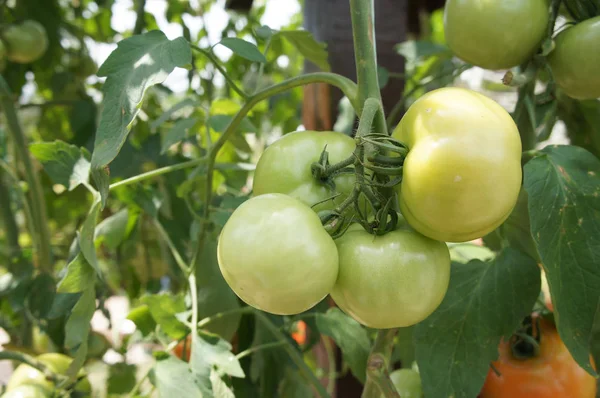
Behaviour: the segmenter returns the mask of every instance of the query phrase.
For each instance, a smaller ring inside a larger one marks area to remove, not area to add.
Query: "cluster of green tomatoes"
[[[517,200],[522,182],[520,136],[512,117],[497,103],[481,94],[463,88],[442,88],[424,95],[409,108],[391,137],[407,147],[408,151],[402,162],[402,182],[390,187],[391,195],[401,213],[393,230],[374,234],[356,215],[368,201],[361,197],[343,214],[351,221],[334,238],[326,231],[318,214],[336,209],[352,194],[361,180],[371,178],[373,172],[353,173],[352,169],[374,157],[365,156],[350,167],[330,174],[325,180],[314,176],[314,167],[323,157],[324,147],[331,165],[339,164],[359,152],[356,147],[365,144],[360,136],[353,138],[338,132],[299,131],[287,134],[268,147],[259,159],[253,181],[253,197],[236,209],[222,230],[218,245],[218,260],[223,276],[235,293],[249,305],[270,313],[285,315],[298,314],[311,308],[329,294],[341,309],[365,326],[380,329],[409,326],[422,321],[438,307],[447,292],[450,275],[450,257],[447,242],[462,242],[480,238],[498,227],[510,214]]]

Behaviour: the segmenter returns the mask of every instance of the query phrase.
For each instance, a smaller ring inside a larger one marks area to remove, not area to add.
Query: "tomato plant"
[[[291,315],[306,311],[323,299],[331,290],[338,275],[338,254],[333,241],[322,227],[319,219],[310,208],[292,197],[281,194],[264,194],[253,198],[238,207],[226,224],[219,238],[218,253],[219,265],[225,279],[236,294],[243,300],[254,307],[270,313]]]
[[[339,263],[340,271],[335,285],[331,293],[332,297],[340,308],[367,327],[382,329],[411,326],[423,320],[437,308],[446,293],[450,274],[450,258],[447,246],[443,243],[425,237],[407,228],[401,228],[396,231],[380,236],[375,237],[363,230],[357,229],[350,230],[341,238],[336,241],[340,258]]]
[[[565,93],[571,97],[583,100],[600,98],[600,80],[595,70],[600,61],[597,57],[600,34],[600,16],[583,21],[573,27],[568,27],[556,36],[556,47],[549,55],[548,60],[557,84]]]
[[[413,104],[393,133],[394,137],[406,143],[410,149],[404,165],[403,179],[398,191],[401,211],[411,226],[428,237],[442,241],[459,242],[479,238],[494,230],[507,219],[516,203],[522,179],[521,164],[521,144],[517,127],[507,112],[495,102],[478,93],[458,88],[444,88],[426,94]]]
[[[560,385],[570,374],[581,378],[581,395],[591,394],[600,350],[600,329],[596,323],[599,291],[600,102],[597,97],[597,29],[599,14],[596,0],[424,1],[407,8],[408,0],[288,1],[71,1],[21,0],[0,2],[0,325],[3,342],[0,366],[13,366],[10,382],[0,391],[7,396],[256,397],[392,398],[416,396],[470,398],[504,390],[503,380],[516,376],[508,395],[539,382],[539,369],[559,371],[543,388]],[[528,323],[532,312],[543,318],[541,335]]]
[[[497,361],[493,362],[494,370],[490,369],[484,386],[480,394],[480,398],[525,397],[553,397],[570,395],[584,398],[588,397],[592,398],[596,396],[596,379],[580,367],[574,360],[560,338],[554,325],[550,321],[540,320],[539,329],[533,331],[539,339],[539,346],[536,353],[531,353],[527,348],[529,343],[525,342],[518,343],[507,341],[503,341],[498,348],[500,355]],[[514,352],[518,352],[520,345],[526,347],[525,357],[520,356],[515,357]]]
[[[476,0],[448,0],[445,9],[444,21],[445,35],[448,45],[457,56],[468,62],[480,67],[494,70],[511,68],[523,64],[535,53],[545,36],[549,20],[547,0],[525,0],[517,2],[496,2],[484,4]]]

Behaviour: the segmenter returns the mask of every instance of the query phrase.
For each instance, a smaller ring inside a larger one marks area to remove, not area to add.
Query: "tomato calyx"
[[[314,179],[318,182],[327,186],[334,191],[335,187],[334,177],[340,174],[347,173],[353,173],[354,169],[350,166],[354,165],[355,159],[354,154],[348,158],[338,163],[331,165],[329,161],[329,154],[327,151],[327,147],[326,145],[321,154],[319,160],[311,165],[311,172]]]
[[[522,326],[513,335],[510,340],[510,346],[513,357],[519,360],[527,360],[539,356],[540,352],[541,333],[540,330],[540,321],[539,317],[527,316],[523,322]]]

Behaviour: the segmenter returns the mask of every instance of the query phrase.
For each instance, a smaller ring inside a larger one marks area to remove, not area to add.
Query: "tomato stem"
[[[29,196],[32,216],[35,227],[30,233],[36,249],[38,264],[41,270],[48,271],[52,269],[52,258],[50,234],[48,225],[46,207],[42,189],[37,172],[35,168],[28,149],[26,137],[23,131],[16,112],[11,91],[4,77],[0,75],[0,104],[5,114],[9,128],[8,129],[20,160],[24,168],[26,180],[29,187]]]
[[[389,369],[389,359],[391,355],[394,338],[398,329],[388,329],[386,330],[379,330],[367,363],[367,379],[363,393],[361,398],[379,398],[381,393],[387,398],[401,398],[396,390],[390,378]]]
[[[362,120],[363,114],[363,107],[366,107],[366,102],[369,98],[375,100],[380,111],[377,115],[375,122],[375,126],[378,132],[388,134],[386,122],[382,104],[377,71],[376,46],[374,20],[374,9],[373,0],[350,0],[351,15],[354,44],[355,59],[357,71],[358,91],[359,114]]]

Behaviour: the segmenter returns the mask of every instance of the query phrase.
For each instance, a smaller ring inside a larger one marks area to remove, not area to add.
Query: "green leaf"
[[[88,346],[87,335],[85,340],[80,344],[74,356],[73,355],[73,359],[64,375],[68,377],[68,381],[60,387],[65,387],[75,381],[79,375],[82,368],[87,358]],[[87,331],[89,334],[89,327]]]
[[[61,293],[78,293],[94,287],[95,279],[95,273],[93,268],[86,260],[81,251],[72,262],[68,264],[66,273],[62,280],[59,283],[56,290]]]
[[[153,317],[148,306],[147,305],[143,305],[138,307],[131,310],[126,318],[130,320],[136,325],[137,329],[141,332],[144,337],[155,331],[156,323]]]
[[[91,174],[96,184],[96,186],[100,194],[101,203],[102,209],[106,204],[109,190],[110,182],[109,174],[109,170],[108,166],[102,168],[96,169],[91,169]]]
[[[278,397],[287,398],[301,398],[312,397],[314,394],[311,385],[307,383],[305,378],[295,369],[291,367],[286,367],[284,376],[278,388]]]
[[[222,40],[218,43],[228,48],[236,54],[240,56],[253,62],[265,63],[266,59],[264,55],[259,51],[255,44],[249,42],[242,39],[231,37],[222,39]]]
[[[596,100],[582,101],[575,100],[565,96],[560,96],[558,104],[558,116],[565,124],[567,128],[567,133],[572,144],[586,149],[598,157],[600,157],[600,101]]]
[[[186,310],[183,296],[176,296],[164,293],[166,294],[149,295],[142,297],[140,301],[148,306],[150,313],[157,324],[159,324],[165,333],[174,339],[182,339],[187,333],[189,329],[177,319],[176,314],[180,313]]]
[[[81,295],[78,293],[62,293],[58,292],[55,296],[53,301],[51,310],[47,315],[47,319],[57,319],[65,315],[72,310],[73,307],[75,306]]]
[[[96,224],[101,208],[101,201],[100,196],[96,193],[94,196],[94,202],[83,224],[80,232],[78,241],[81,252],[85,258],[85,259],[96,271],[101,278],[101,271],[97,260],[96,251],[94,243],[94,239]]]
[[[193,118],[186,118],[178,120],[168,132],[162,136],[161,152],[159,153],[163,154],[168,151],[171,146],[179,142],[185,138],[188,134],[189,129],[195,126],[199,119]]]
[[[453,262],[467,263],[472,260],[476,259],[477,260],[485,261],[493,259],[495,255],[491,250],[486,247],[481,246],[466,242],[464,243],[454,243],[448,244],[451,258]]]
[[[233,392],[222,379],[218,372],[213,369],[210,373],[210,380],[212,387],[213,396],[216,398],[236,398]]]
[[[170,119],[172,115],[178,111],[187,107],[193,107],[197,110],[201,110],[199,107],[203,104],[191,98],[186,98],[160,114],[159,118],[155,120],[150,124],[150,128],[155,131],[159,127],[165,122]]]
[[[190,360],[190,367],[195,376],[196,382],[202,392],[207,396],[212,396],[211,370],[215,367],[222,373],[237,377],[243,378],[245,375],[235,355],[231,352],[232,346],[226,341],[215,335],[199,332],[198,336],[192,339],[192,348]]]
[[[382,89],[386,86],[389,81],[389,72],[385,67],[379,66],[377,67],[378,81],[379,88]]]
[[[136,374],[137,368],[135,365],[127,364],[122,362],[118,362],[110,365],[108,372],[109,374],[107,382],[107,392],[110,396],[114,394],[119,395],[126,394],[132,390],[136,384]]]
[[[234,116],[219,114],[221,115],[212,115],[209,119],[209,124],[211,128],[217,132],[224,132],[230,123]],[[257,133],[258,131],[257,127],[246,117],[244,117],[241,122],[237,129],[240,133]]]
[[[36,159],[41,162],[46,172],[55,183],[62,185],[70,191],[82,184],[87,184],[89,180],[90,166],[89,154],[84,148],[80,149],[74,145],[71,145],[59,140],[52,142],[46,142],[34,143],[30,145],[29,150]]]
[[[595,318],[598,318],[600,305],[600,215],[600,161],[584,149],[571,146],[551,146],[542,150],[541,155],[529,161],[525,166],[525,188],[529,196],[529,212],[531,220],[531,230],[547,276],[555,312],[559,334],[575,360],[590,373],[595,374],[589,362],[591,336]]]
[[[538,266],[531,258],[515,250],[507,249],[499,254],[494,261],[484,262],[474,260],[466,264],[453,263],[448,291],[442,303],[435,312],[415,327],[416,356],[422,379],[425,396],[442,397],[471,398],[477,396],[482,387],[489,369],[490,363],[498,357],[498,345],[503,337],[509,338],[522,321],[531,311],[540,291],[541,278]]]
[[[263,25],[256,29],[255,28],[255,32],[258,37],[264,40],[269,38],[275,34],[276,32],[268,26],[267,25]]]
[[[175,67],[184,67],[191,63],[191,50],[188,42],[182,37],[170,41],[162,31],[151,31],[141,35],[132,36],[121,41],[98,71],[98,76],[107,76],[103,89],[104,95],[103,108],[96,136],[94,150],[92,157],[92,168],[98,169],[112,161],[116,156],[123,145],[134,120],[138,113],[147,88],[163,82]]]
[[[366,377],[366,366],[371,346],[370,340],[365,329],[356,321],[336,308],[331,308],[324,314],[317,314],[316,319],[318,328],[321,333],[331,337],[341,349],[345,361],[349,366],[354,376],[364,384]]]
[[[196,385],[193,376],[187,363],[172,356],[170,356],[165,359],[157,361],[154,371],[155,384],[158,390],[158,396],[163,397],[204,397]]]
[[[46,273],[41,273],[33,280],[29,288],[28,305],[30,313],[37,319],[41,319],[46,318],[52,307],[52,305],[56,292],[56,288],[54,278],[50,275]]]
[[[399,44],[395,48],[398,54],[402,55],[406,59],[407,63],[415,64],[424,59],[432,56],[443,55],[452,55],[451,51],[447,46],[427,41],[420,41],[410,40]]]
[[[124,241],[131,232],[137,221],[138,214],[134,212],[130,212],[127,208],[125,208],[105,219],[96,226],[95,233],[95,243],[104,245],[108,248],[114,250]]]
[[[309,31],[299,30],[286,30],[276,33],[285,39],[291,44],[307,59],[324,71],[330,71],[330,66],[328,60],[328,53],[326,49],[326,44],[324,43],[317,42]]]
[[[96,296],[95,289],[91,288],[83,292],[74,308],[73,308],[65,326],[65,347],[69,350],[73,350],[81,344],[85,342],[87,345],[87,340],[90,329],[90,322],[96,309]]]

